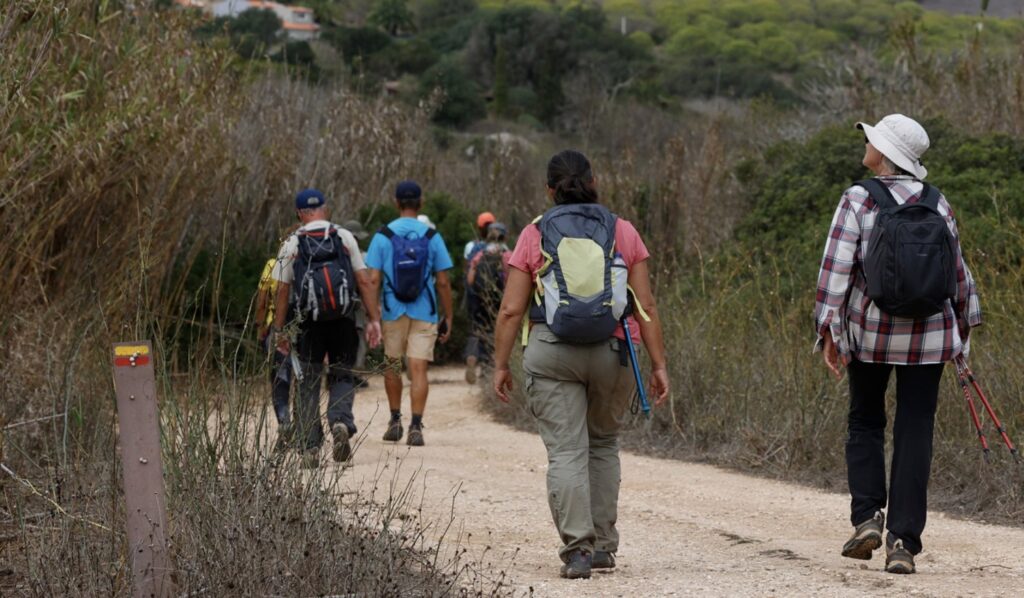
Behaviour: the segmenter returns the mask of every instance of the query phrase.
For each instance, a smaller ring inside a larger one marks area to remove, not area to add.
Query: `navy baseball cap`
[[[415,181],[407,180],[399,183],[396,188],[395,195],[396,199],[417,199],[421,197],[422,191],[419,185]]]
[[[296,209],[312,209],[322,207],[326,204],[325,196],[319,190],[310,188],[301,191],[296,195],[295,202]]]

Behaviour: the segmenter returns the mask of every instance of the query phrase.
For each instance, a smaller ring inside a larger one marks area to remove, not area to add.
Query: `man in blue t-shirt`
[[[392,416],[383,440],[397,442],[403,435],[400,410],[403,385],[401,377],[401,358],[406,357],[411,381],[411,404],[412,418],[406,443],[411,446],[423,446],[422,419],[428,394],[427,365],[432,361],[435,341],[446,342],[450,334],[453,316],[451,286],[447,271],[454,266],[441,236],[417,218],[422,202],[422,191],[414,181],[403,181],[396,187],[396,202],[401,216],[387,225],[373,237],[366,258],[375,290],[383,286],[383,330],[385,353],[390,365],[385,370],[385,386]],[[395,262],[396,248],[401,253],[397,269]],[[422,279],[409,273],[416,272],[422,267]],[[421,245],[427,250],[423,256],[417,255]]]

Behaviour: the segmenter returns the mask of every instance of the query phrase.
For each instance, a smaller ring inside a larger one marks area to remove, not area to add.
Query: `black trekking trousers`
[[[921,536],[925,526],[927,510],[927,492],[932,454],[934,422],[940,383],[944,364],[904,366],[888,364],[865,363],[854,360],[849,364],[848,371],[851,396],[846,447],[849,490],[851,495],[851,523],[857,525],[871,518],[877,510],[885,510],[887,503],[884,444],[886,423],[885,395],[891,371],[896,369],[896,411],[893,429],[893,452],[888,493],[888,510],[886,526],[891,536],[903,540],[904,545],[913,555],[922,551]]]
[[[302,366],[303,378],[299,386],[295,407],[298,438],[305,438],[305,449],[319,447],[323,440],[323,432],[320,422],[320,392],[325,356],[328,362],[327,381],[329,393],[327,416],[329,426],[339,421],[346,425],[351,436],[357,432],[353,414],[353,403],[355,391],[355,379],[352,371],[359,347],[358,334],[354,320],[347,318],[326,322],[306,322],[301,325],[297,344],[298,356]]]

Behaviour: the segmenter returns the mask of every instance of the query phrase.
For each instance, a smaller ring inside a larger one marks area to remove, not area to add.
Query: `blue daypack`
[[[429,270],[431,240],[436,234],[436,229],[428,229],[424,236],[412,239],[401,236],[385,225],[378,232],[391,242],[393,250],[391,275],[385,272],[385,277],[396,298],[403,303],[414,303],[424,291],[432,274]],[[433,297],[428,293],[431,303],[431,314],[436,313]]]

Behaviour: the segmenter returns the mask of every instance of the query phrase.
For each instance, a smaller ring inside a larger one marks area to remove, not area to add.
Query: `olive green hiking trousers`
[[[536,419],[539,431],[548,453],[547,491],[552,516],[563,543],[559,553],[564,562],[573,550],[617,552],[619,536],[616,527],[620,472],[618,432],[624,420],[635,385],[631,368],[620,363],[618,340],[613,339],[590,345],[577,345],[561,342],[545,325],[533,326],[524,356],[528,408]]]

